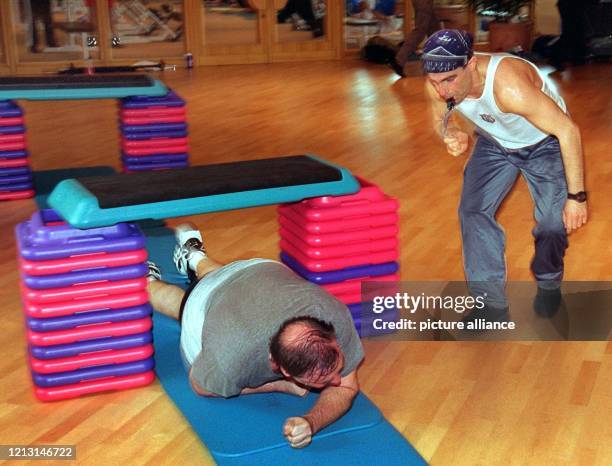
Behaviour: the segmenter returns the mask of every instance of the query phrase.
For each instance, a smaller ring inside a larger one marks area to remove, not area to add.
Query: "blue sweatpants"
[[[567,197],[567,187],[558,139],[551,136],[532,146],[515,150],[506,149],[486,136],[479,135],[473,153],[464,170],[464,181],[459,210],[463,245],[464,270],[471,293],[475,296],[482,295],[490,306],[500,308],[509,306],[505,295],[506,272],[505,255],[505,233],[495,218],[496,212],[514,184],[520,172],[525,179],[535,204],[535,219],[537,224],[532,233],[535,239],[535,255],[531,264],[531,269],[539,285],[544,288],[558,287],[563,277],[563,260],[568,241],[562,218],[562,213]]]

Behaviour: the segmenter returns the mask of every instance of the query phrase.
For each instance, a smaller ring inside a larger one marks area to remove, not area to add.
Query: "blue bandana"
[[[426,73],[440,73],[447,72],[466,65],[473,53],[473,40],[471,34],[462,30],[444,29],[436,32],[429,37],[425,43],[422,56],[421,56],[423,68]]]

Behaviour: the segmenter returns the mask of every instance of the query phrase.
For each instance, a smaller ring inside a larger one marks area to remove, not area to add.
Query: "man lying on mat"
[[[227,397],[256,393],[281,392],[303,396],[311,389],[321,391],[318,400],[309,412],[300,416],[288,417],[282,431],[292,447],[301,448],[309,444],[314,434],[346,413],[359,390],[356,370],[363,357],[363,349],[347,307],[318,286],[303,279],[279,262],[263,259],[242,260],[223,265],[208,257],[203,246],[201,234],[193,224],[181,224],[176,230],[177,245],[174,252],[174,261],[179,273],[191,276],[193,284],[188,291],[162,281],[159,269],[151,262],[148,288],[152,305],[157,310],[181,322],[180,352],[184,362],[189,369],[189,380],[194,391],[201,395]]]

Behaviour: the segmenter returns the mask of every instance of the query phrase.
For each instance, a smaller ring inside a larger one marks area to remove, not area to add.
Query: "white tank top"
[[[565,102],[557,92],[547,76],[543,75],[537,67],[528,61],[509,54],[496,54],[491,56],[487,69],[483,93],[478,99],[467,98],[455,107],[462,114],[499,143],[503,147],[510,149],[517,149],[535,144],[550,135],[543,132],[523,117],[515,114],[502,112],[496,104],[493,91],[495,74],[498,66],[502,59],[509,57],[524,61],[529,64],[535,69],[542,80],[542,91],[547,95],[566,113],[566,107]]]

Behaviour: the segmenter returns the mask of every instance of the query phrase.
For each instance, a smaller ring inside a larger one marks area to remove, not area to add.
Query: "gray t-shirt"
[[[209,297],[202,332],[202,350],[195,359],[192,366],[192,376],[203,389],[224,397],[237,396],[245,387],[256,387],[273,380],[279,380],[281,376],[271,370],[269,362],[269,341],[285,320],[300,316],[310,316],[331,323],[335,330],[338,343],[345,357],[345,364],[341,374],[345,376],[354,371],[364,356],[363,349],[347,307],[320,287],[301,278],[284,265],[276,262],[264,262],[243,269],[234,274],[213,291]]]

